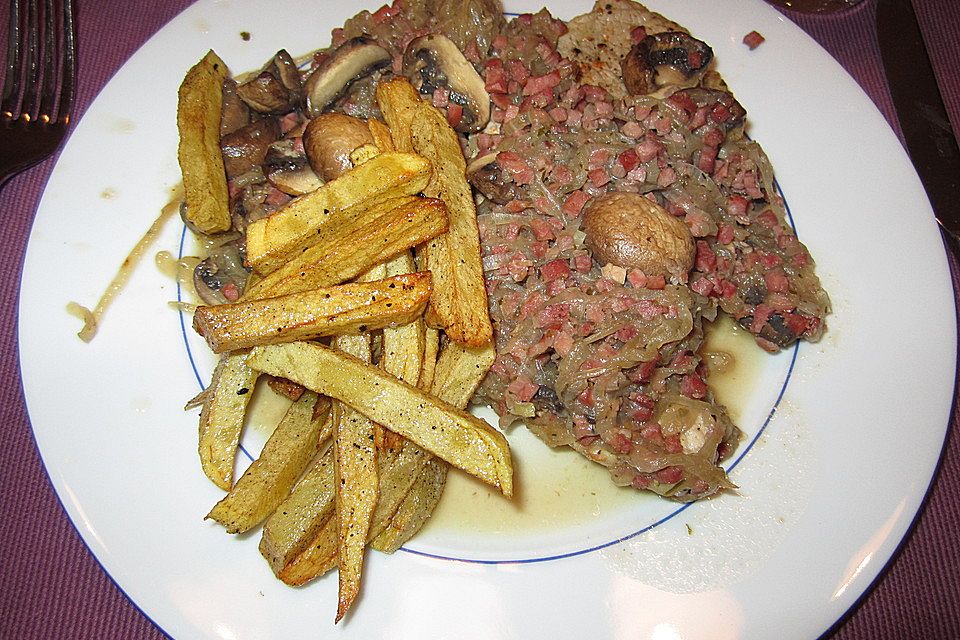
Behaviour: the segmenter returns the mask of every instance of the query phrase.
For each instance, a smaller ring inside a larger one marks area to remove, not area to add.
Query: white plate
[[[200,0],[151,39],[110,82],[77,127],[48,185],[31,236],[21,289],[20,344],[24,388],[37,441],[50,477],[72,521],[103,567],[144,613],[172,637],[247,638],[351,637],[430,638],[815,638],[847,610],[889,560],[920,505],[942,447],[953,385],[956,337],[950,282],[941,241],[921,186],[896,139],[873,105],[836,63],[800,30],[760,1],[650,0],[648,4],[689,27],[715,48],[722,72],[749,113],[753,133],[772,158],[802,239],[810,247],[835,307],[825,340],[776,357],[755,359],[738,416],[752,443],[731,475],[742,491],[677,511],[670,503],[610,490],[589,472],[577,471],[576,457],[552,454],[518,430],[509,434],[519,450],[518,479],[537,503],[522,518],[462,480],[449,492],[461,505],[447,505],[407,552],[369,557],[363,594],[347,623],[334,627],[336,579],[330,576],[300,590],[278,584],[257,552],[258,535],[231,538],[201,518],[221,494],[201,473],[196,456],[196,414],[179,409],[199,388],[186,353],[179,317],[166,303],[177,297],[176,285],[149,263],[140,266],[91,345],[75,338],[79,323],[64,310],[70,299],[91,304],[177,184],[175,112],[177,87],[185,71],[212,46],[236,72],[257,67],[281,46],[299,55],[328,42],[330,28],[358,10],[352,2],[307,9],[299,2]],[[587,1],[550,2],[558,16],[568,18],[589,8]],[[160,248],[177,251],[182,227],[171,222],[160,236]],[[751,52],[740,39],[756,28],[767,40]],[[211,361],[191,338],[202,380]],[[245,444],[257,446],[255,429]]]

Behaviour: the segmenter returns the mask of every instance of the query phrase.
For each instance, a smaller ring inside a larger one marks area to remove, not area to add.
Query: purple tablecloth
[[[17,361],[16,315],[20,273],[31,222],[53,162],[48,161],[13,179],[0,193],[0,211],[3,215],[0,248],[0,378],[8,381],[0,389],[0,492],[0,638],[160,638],[164,635],[129,602],[98,566],[62,510],[39,459],[24,406]],[[955,434],[959,411],[954,406],[952,434],[945,448],[939,474],[911,535],[876,585],[828,637],[838,639],[960,639],[960,546],[956,532],[960,527],[960,442]],[[112,75],[143,42],[191,2],[188,0],[78,0],[80,82],[76,113],[80,115]],[[868,0],[858,8],[836,17],[788,15],[830,52],[851,73],[897,130],[898,126],[879,58],[873,23],[876,0]],[[960,130],[960,3],[956,0],[914,0],[955,132]],[[960,290],[957,263],[952,261],[955,289]]]

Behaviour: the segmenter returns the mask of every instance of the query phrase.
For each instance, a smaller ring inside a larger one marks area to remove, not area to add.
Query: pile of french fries
[[[247,227],[247,261],[254,271],[246,291],[236,303],[196,308],[194,326],[220,358],[210,384],[189,406],[200,406],[199,451],[203,472],[228,494],[206,515],[234,534],[263,525],[260,551],[281,581],[298,586],[337,567],[339,576],[338,622],[358,595],[366,547],[393,553],[425,524],[441,495],[449,466],[462,469],[512,496],[512,468],[508,443],[500,432],[464,410],[495,357],[482,270],[476,214],[458,138],[441,112],[423,100],[404,78],[381,83],[375,95],[386,122],[368,122],[376,148],[357,150],[353,169]],[[221,84],[227,71],[223,63],[212,51],[189,72],[180,90],[178,120],[187,217],[201,232],[220,232],[229,227],[227,193],[219,147],[211,133],[219,129]],[[234,484],[234,461],[252,391],[262,375],[293,401],[256,460]]]

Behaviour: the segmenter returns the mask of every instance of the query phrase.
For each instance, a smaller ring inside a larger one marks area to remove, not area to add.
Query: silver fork
[[[0,110],[0,187],[13,175],[20,172],[53,154],[67,133],[75,90],[76,63],[73,0],[17,0],[11,0],[8,31],[7,53]]]

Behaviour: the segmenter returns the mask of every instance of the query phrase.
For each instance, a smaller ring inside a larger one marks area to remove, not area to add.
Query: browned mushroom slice
[[[245,173],[263,163],[268,149],[280,136],[280,125],[274,117],[266,117],[249,124],[225,136],[221,140],[220,145],[227,177],[232,178]]]
[[[280,114],[290,111],[299,104],[302,96],[302,85],[296,65],[290,55],[284,50],[280,50],[260,72],[257,76],[237,87],[237,92],[243,101],[253,109],[261,113]]]
[[[454,128],[458,131],[466,133],[480,131],[490,119],[490,97],[486,90],[484,81],[456,45],[448,38],[440,34],[430,34],[414,39],[408,44],[403,57],[403,73],[420,93],[431,96],[439,89],[449,90],[449,102],[462,107],[462,114]]]
[[[209,256],[198,264],[194,271],[193,283],[197,294],[205,304],[216,305],[236,301],[246,285],[249,273],[243,265],[243,255],[236,243],[228,243],[212,250]]]
[[[314,171],[308,163],[306,155],[293,139],[289,138],[278,141],[271,145],[267,153],[263,164],[267,179],[278,189],[289,195],[297,196],[312,192],[321,186],[324,182]]]
[[[314,117],[320,115],[327,106],[345,92],[349,85],[355,80],[371,73],[375,70],[390,63],[392,58],[388,51],[367,38],[353,38],[342,45],[309,76],[305,84],[306,102],[308,113]]]
[[[493,153],[474,160],[466,169],[466,175],[469,183],[486,198],[498,204],[503,205],[518,197],[516,186],[512,181],[504,179],[503,168],[496,162],[497,154]]]
[[[634,95],[642,95],[655,94],[668,87],[679,87],[683,88],[695,86],[699,81],[713,57],[712,49],[705,43],[683,32],[663,32],[648,36],[633,46],[621,62],[621,69],[625,86],[628,92]]]
[[[366,122],[352,116],[336,113],[327,113],[313,118],[307,126],[303,136],[303,144],[310,164],[323,180],[332,180],[353,166],[350,153],[363,145],[375,143]]]
[[[223,98],[221,110],[221,120],[220,133],[221,137],[230,134],[244,126],[250,122],[250,116],[249,109],[246,104],[240,98],[237,93],[237,82],[231,78],[227,78],[224,82],[222,94]]]

